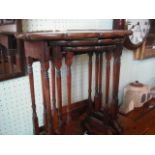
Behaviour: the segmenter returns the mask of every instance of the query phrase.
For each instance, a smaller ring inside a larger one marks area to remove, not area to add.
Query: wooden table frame
[[[65,56],[65,61],[67,68],[67,96],[68,100],[67,109],[67,115],[66,124],[69,124],[72,119],[71,112],[72,97],[71,90],[71,67],[73,60],[74,55],[79,55],[87,53],[89,57],[89,61],[88,66],[89,70],[88,81],[89,88],[88,89],[88,99],[89,103],[88,114],[92,111],[101,109],[102,87],[102,73],[103,55],[103,51],[106,55],[107,66],[106,69],[106,101],[108,104],[109,92],[110,63],[112,56],[114,60],[113,69],[113,95],[112,104],[115,110],[113,111],[114,117],[117,113],[118,97],[119,76],[120,68],[120,59],[122,51],[122,48],[125,37],[131,34],[131,31],[118,30],[114,31],[94,30],[80,30],[82,31],[75,30],[77,31],[55,32],[47,32],[25,33],[18,34],[15,36],[19,39],[24,39],[25,53],[27,62],[32,102],[33,118],[34,134],[40,134],[39,131],[38,119],[36,111],[35,95],[34,88],[34,81],[32,65],[34,60],[40,61],[41,65],[41,74],[43,95],[44,115],[44,119],[46,134],[56,134],[56,129],[58,129],[58,133],[62,134],[63,130],[64,122],[62,110],[62,97],[61,74],[62,60]],[[92,94],[91,96],[92,88],[92,57],[94,52],[96,56],[95,69],[96,78],[95,76],[95,92],[94,103],[92,100]],[[52,81],[52,94],[50,94],[49,79],[48,74],[49,64],[50,60],[52,65],[51,71]],[[57,88],[58,108],[56,108],[56,105],[55,78],[57,82]],[[51,109],[50,95],[54,96],[53,97],[53,109]]]

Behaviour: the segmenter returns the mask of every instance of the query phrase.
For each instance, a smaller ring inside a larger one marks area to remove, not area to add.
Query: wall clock
[[[125,21],[125,25],[127,29],[132,31],[133,33],[133,34],[127,37],[124,43],[124,46],[129,49],[132,50],[134,50],[140,47],[140,45],[141,47],[143,43],[148,35],[148,34],[150,30],[150,20],[148,19],[126,19]]]
[[[149,20],[150,22],[150,29],[148,35],[147,33],[147,37],[142,45],[142,46],[135,50],[134,54],[134,58],[137,60],[141,60],[149,58],[155,57],[155,19],[151,19]]]

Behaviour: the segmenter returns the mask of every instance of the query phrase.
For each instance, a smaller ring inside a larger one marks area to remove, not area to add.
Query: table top
[[[32,32],[22,33],[16,34],[16,38],[19,39],[39,41],[40,40],[74,40],[91,39],[96,39],[94,38],[100,39],[117,38],[119,38],[127,36],[132,34],[132,31],[124,30],[100,30],[93,29],[89,30],[59,30],[44,32]]]

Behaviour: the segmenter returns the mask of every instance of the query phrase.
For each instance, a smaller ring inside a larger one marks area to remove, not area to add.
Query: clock
[[[125,39],[124,46],[129,49],[134,50],[140,47],[140,45],[141,47],[143,43],[148,35],[150,28],[150,20],[148,19],[127,19],[125,22],[125,24],[127,29],[132,31],[133,33],[133,34],[129,36]]]

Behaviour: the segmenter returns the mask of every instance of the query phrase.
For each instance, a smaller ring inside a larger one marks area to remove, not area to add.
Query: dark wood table
[[[114,112],[114,116],[116,112],[117,114],[118,95],[119,76],[120,70],[120,59],[122,51],[123,43],[125,38],[132,33],[131,31],[121,30],[110,31],[102,30],[69,30],[65,31],[41,32],[29,33],[25,33],[17,34],[16,37],[24,40],[25,52],[30,83],[31,94],[32,102],[33,116],[34,134],[39,134],[39,130],[38,119],[36,111],[35,97],[34,86],[34,79],[33,74],[32,63],[36,60],[40,61],[41,65],[42,91],[43,90],[44,115],[45,127],[46,134],[55,134],[58,129],[58,134],[63,134],[64,124],[66,125],[70,123],[72,119],[71,109],[72,105],[71,100],[72,97],[71,92],[71,67],[74,55],[88,54],[89,58],[88,68],[89,68],[88,82],[89,86],[88,91],[88,111],[90,112],[93,110],[100,110],[102,103],[101,104],[102,90],[102,75],[103,53],[105,53],[106,57],[106,103],[109,104],[110,66],[110,62],[113,56],[114,61],[113,70],[113,86],[111,107],[116,110]],[[62,101],[61,78],[61,72],[62,60],[64,56],[67,68],[67,91],[68,103],[66,109],[67,114],[66,119],[64,119]],[[95,67],[95,91],[94,102],[91,98],[92,84],[92,58],[94,52],[96,56]],[[50,95],[49,78],[48,72],[49,66],[49,60],[52,64],[52,76],[52,85],[53,109],[51,109]],[[57,89],[58,107],[56,105],[56,85]],[[55,76],[57,81],[55,84]]]

